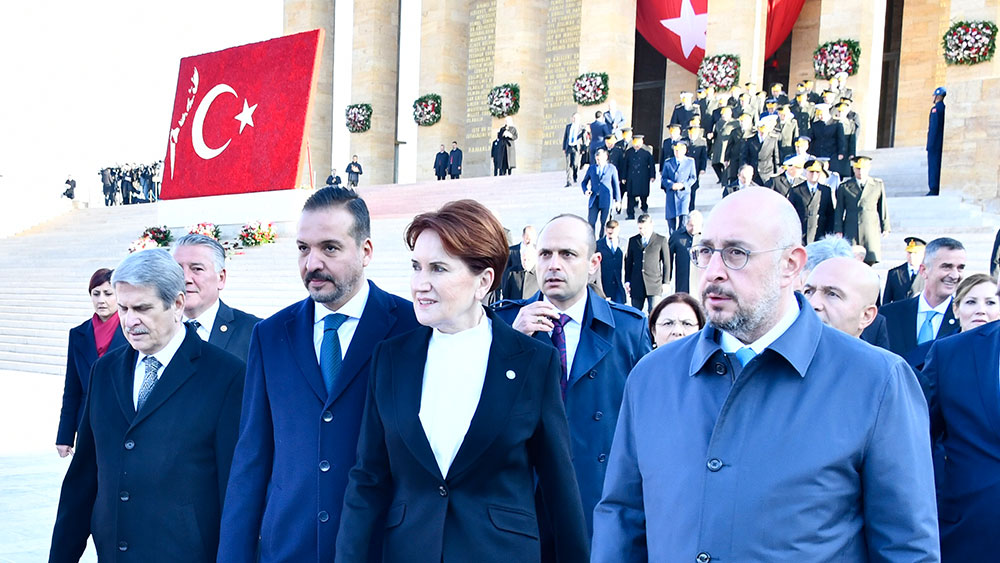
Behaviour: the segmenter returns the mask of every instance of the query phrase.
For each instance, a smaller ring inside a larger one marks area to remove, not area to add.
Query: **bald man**
[[[856,259],[844,257],[835,257],[824,261],[817,265],[808,278],[803,289],[803,294],[823,323],[855,337],[860,337],[862,333],[874,320],[877,314],[876,301],[879,295],[880,281],[876,273],[871,267]]]
[[[695,335],[661,346],[643,358],[628,376],[601,500],[594,511],[593,563],[664,561],[757,561],[934,562],[939,560],[937,517],[926,404],[916,378],[903,359],[824,325],[804,298],[793,291],[807,255],[801,244],[801,224],[791,204],[775,191],[757,187],[739,191],[717,203],[692,248],[693,263],[703,271],[699,286],[709,323]]]

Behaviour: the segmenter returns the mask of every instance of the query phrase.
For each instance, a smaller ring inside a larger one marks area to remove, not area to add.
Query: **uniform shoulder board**
[[[641,320],[646,318],[646,314],[643,312],[629,305],[622,304],[612,301],[608,302],[612,309],[616,311],[620,311],[626,313],[632,317],[636,318]]]

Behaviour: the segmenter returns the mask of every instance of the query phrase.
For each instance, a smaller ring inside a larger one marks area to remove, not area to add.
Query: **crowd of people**
[[[102,168],[99,173],[106,206],[135,204],[152,202],[158,200],[162,181],[163,160],[150,164],[122,164]],[[75,181],[70,187],[75,189]],[[71,178],[66,182],[69,184]]]
[[[363,169],[359,161],[359,157],[355,154],[345,168],[347,176],[347,188],[353,188],[357,187],[360,180],[360,177],[363,173]],[[337,173],[337,169],[332,169],[325,183],[326,186],[339,187],[343,186],[343,180]]]

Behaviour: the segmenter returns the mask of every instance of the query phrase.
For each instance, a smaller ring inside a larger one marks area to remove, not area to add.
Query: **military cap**
[[[801,155],[794,155],[784,159],[783,166],[787,167],[791,167],[804,168],[806,163],[806,157]]]
[[[677,123],[672,123],[668,125],[668,130],[672,129],[676,129],[680,130],[681,129],[681,125]]]
[[[911,253],[915,251],[925,247],[927,243],[923,239],[914,236],[904,237],[904,241],[906,244],[905,252]]]
[[[825,172],[823,165],[819,159],[814,159],[806,162],[804,167],[806,171],[819,172]]]
[[[934,90],[933,95],[936,96],[945,96],[947,95],[947,91],[945,87],[938,87]]]
[[[633,140],[640,140],[644,139],[644,135],[642,134],[636,134],[632,136]]]
[[[795,140],[794,144],[797,145],[802,144],[806,144],[811,142],[811,138],[808,136],[802,135],[804,136],[800,136]]]
[[[860,155],[858,155],[851,158],[851,163],[852,167],[861,168],[865,168],[870,167],[872,161],[871,157]]]
[[[687,98],[695,96],[692,92],[688,91],[684,91],[680,92],[680,98]]]

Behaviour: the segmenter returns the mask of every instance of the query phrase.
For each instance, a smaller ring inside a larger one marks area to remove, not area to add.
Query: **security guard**
[[[929,115],[929,124],[926,147],[928,164],[928,182],[929,190],[926,195],[935,196],[939,194],[940,184],[941,159],[943,144],[943,138],[945,119],[945,105],[944,100],[947,94],[946,87],[939,87],[934,90],[933,95],[934,104]]]

